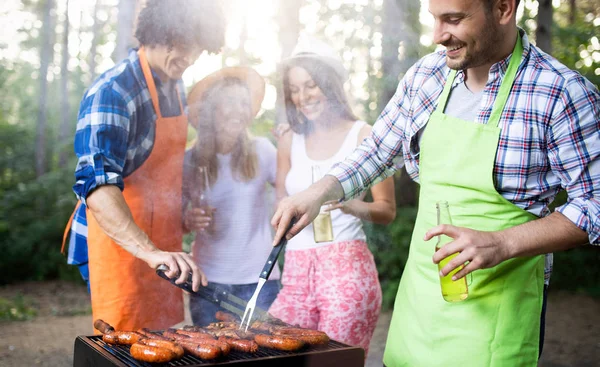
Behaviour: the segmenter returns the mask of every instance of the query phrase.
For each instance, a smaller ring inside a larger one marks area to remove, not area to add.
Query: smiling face
[[[299,113],[303,114],[306,119],[313,121],[317,120],[325,111],[328,106],[328,99],[307,71],[303,67],[295,66],[288,70],[289,90],[290,98],[296,109]]]
[[[148,59],[152,67],[159,75],[163,81],[167,81],[165,79],[177,80],[181,78],[186,69],[194,63],[199,57],[203,51],[200,47],[193,47],[175,46],[171,47],[163,45],[158,45],[148,49]]]
[[[213,115],[217,141],[224,143],[236,142],[241,134],[252,123],[252,108],[250,94],[248,88],[240,84],[226,85],[220,90],[216,100]]]
[[[462,70],[493,63],[498,60],[498,47],[504,36],[501,28],[491,11],[486,7],[485,0],[429,0],[429,11],[435,18],[434,33],[434,42],[446,47],[446,63],[451,69]]]

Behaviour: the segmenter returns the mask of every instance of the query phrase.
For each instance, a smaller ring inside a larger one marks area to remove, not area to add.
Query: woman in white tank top
[[[271,314],[289,323],[326,332],[332,338],[367,350],[379,315],[381,303],[381,290],[373,257],[367,246],[362,220],[386,224],[395,218],[395,204],[393,179],[389,178],[371,188],[373,202],[354,200],[343,203],[333,203],[327,208],[331,213],[333,232],[333,242],[315,242],[312,223],[288,242],[282,279],[282,289],[270,309]],[[285,60],[283,70],[284,92],[288,121],[292,130],[280,137],[278,149],[277,189],[278,199],[302,191],[312,184],[311,168],[317,165],[322,173],[327,173],[333,165],[351,153],[363,139],[369,136],[372,127],[354,116],[343,89],[346,74],[341,62],[331,48],[317,39],[304,38],[296,48],[291,58]]]

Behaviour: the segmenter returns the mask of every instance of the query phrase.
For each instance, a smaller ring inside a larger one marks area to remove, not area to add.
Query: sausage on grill
[[[174,352],[168,349],[160,347],[148,345],[143,344],[138,342],[133,344],[130,349],[130,353],[136,360],[153,363],[164,363],[170,361],[176,357]]]
[[[180,341],[176,342],[181,345],[185,351],[185,352],[193,355],[201,359],[207,360],[208,359],[214,359],[218,358],[222,356],[222,350],[218,346],[205,344],[198,344],[192,341]]]
[[[230,345],[225,342],[214,339],[204,339],[202,340],[196,339],[192,342],[202,345],[210,345],[218,347],[221,351],[222,356],[226,356],[230,353],[231,347]]]
[[[145,345],[162,348],[170,350],[174,354],[174,358],[179,359],[183,357],[184,353],[184,349],[179,345],[174,342],[164,340],[152,339],[142,339],[137,343]]]
[[[135,343],[139,340],[143,338],[144,336],[134,331],[114,331],[103,335],[103,341],[109,344],[131,345]]]
[[[95,328],[103,334],[107,334],[112,332],[116,330],[112,327],[112,326],[101,319],[97,319],[94,323],[94,328]]]
[[[321,331],[308,329],[298,328],[293,328],[279,328],[272,331],[272,335],[282,336],[289,337],[301,340],[308,344],[315,345],[320,345],[327,344],[330,340],[327,334]]]
[[[259,347],[257,343],[253,340],[249,340],[239,339],[228,337],[222,336],[217,340],[225,342],[233,349],[237,351],[248,353],[254,353],[258,351]]]
[[[262,334],[258,334],[254,337],[256,342],[259,346],[285,351],[294,351],[298,350],[304,346],[305,342],[301,340],[295,338],[283,336],[268,335]]]
[[[159,334],[153,332],[146,328],[142,328],[137,331],[137,332],[147,338],[152,339],[161,340],[165,340],[169,341],[172,340],[168,338]]]
[[[215,339],[213,335],[210,333],[202,331],[180,330],[182,329],[170,329],[168,330],[173,330],[178,334],[187,336],[192,338],[199,339]]]

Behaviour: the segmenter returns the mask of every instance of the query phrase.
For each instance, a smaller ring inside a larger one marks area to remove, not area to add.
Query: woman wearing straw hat
[[[198,136],[193,148],[186,152],[184,164],[184,208],[189,200],[193,204],[198,198],[197,188],[207,186],[210,194],[203,193],[210,207],[201,208],[195,204],[184,213],[184,225],[188,231],[196,231],[193,251],[194,260],[203,268],[209,282],[218,285],[240,298],[249,299],[257,286],[256,277],[260,272],[271,250],[272,237],[269,223],[270,203],[267,183],[274,186],[276,167],[276,149],[267,138],[252,137],[248,129],[259,110],[265,93],[265,81],[256,71],[248,67],[228,67],[220,70],[206,77],[194,86],[189,95],[189,116],[191,124],[197,128]],[[213,321],[217,306],[193,295],[190,304],[192,318],[195,325],[205,325]],[[263,289],[257,306],[267,310],[278,293],[280,271],[276,266]],[[205,179],[200,172],[199,167],[204,167],[207,174]]]
[[[333,235],[327,242],[316,242],[314,222],[288,242],[282,279],[283,288],[269,311],[272,315],[289,323],[327,332],[334,339],[363,348],[367,351],[379,315],[381,303],[381,290],[373,257],[368,248],[361,219],[379,223],[389,223],[396,217],[393,179],[388,179],[371,188],[373,202],[366,202],[359,199],[341,203],[331,203],[325,210],[330,212]],[[279,140],[277,182],[278,197],[295,194],[310,186],[315,166],[323,174],[352,151],[371,132],[371,126],[355,117],[344,93],[343,84],[347,79],[347,73],[337,54],[326,44],[314,38],[302,37],[291,57],[283,62],[284,95],[288,121],[293,132],[285,133]]]

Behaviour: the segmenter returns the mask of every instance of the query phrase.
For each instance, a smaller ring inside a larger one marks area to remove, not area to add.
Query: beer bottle
[[[441,290],[443,298],[448,302],[457,302],[465,300],[468,296],[468,289],[466,277],[453,281],[452,276],[462,269],[465,265],[461,265],[444,277],[440,277]],[[452,221],[449,208],[449,205],[447,201],[440,201],[436,203],[437,215],[437,225],[448,224],[452,225]],[[437,243],[435,249],[437,251],[446,244],[452,241],[452,238],[445,235],[440,235],[437,239]],[[438,272],[450,261],[459,254],[455,253],[442,260],[438,265]]]
[[[314,220],[313,223],[314,238],[315,242],[329,242],[333,241],[333,233],[332,226],[331,213],[324,211],[324,206],[321,205],[320,212]],[[315,164],[312,168],[312,182],[314,183],[322,178],[322,174],[319,166]]]

